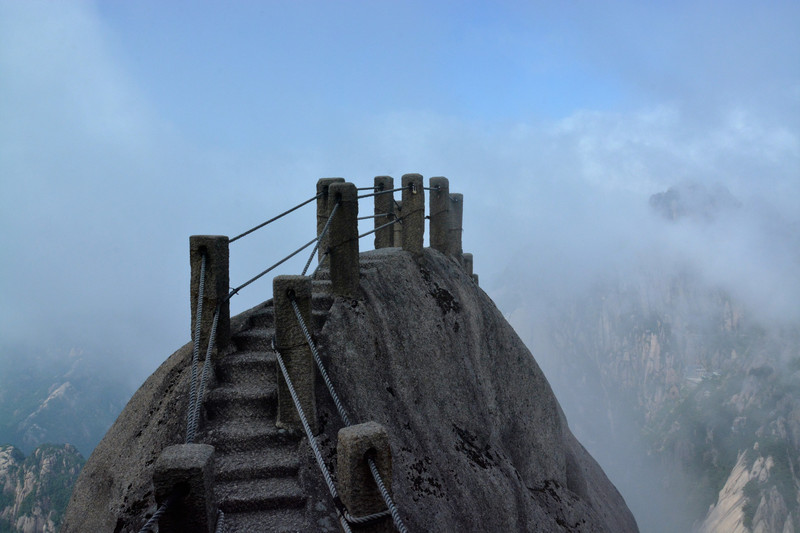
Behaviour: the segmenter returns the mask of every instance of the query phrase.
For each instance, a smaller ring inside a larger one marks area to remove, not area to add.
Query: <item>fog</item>
[[[547,301],[579,294],[603,275],[651,266],[666,270],[690,267],[706,280],[732,291],[769,323],[796,323],[800,318],[800,245],[800,6],[795,3],[674,3],[657,7],[628,2],[562,4],[502,2],[470,6],[448,3],[362,3],[239,4],[226,9],[210,3],[50,3],[1,1],[0,16],[0,349],[9,362],[16,352],[68,353],[73,347],[94,358],[116,361],[135,386],[189,338],[188,237],[194,234],[234,235],[313,195],[317,178],[339,175],[364,187],[377,175],[448,176],[452,191],[465,194],[464,249],[473,253],[482,285],[506,313],[525,300]],[[231,246],[231,282],[236,286],[314,236],[315,224],[311,206]],[[712,220],[665,222],[648,206],[650,196],[680,184],[727,190],[738,204],[716,210]],[[234,314],[270,297],[271,284],[267,278],[250,286],[231,302]],[[302,256],[275,273],[298,273],[306,257]]]

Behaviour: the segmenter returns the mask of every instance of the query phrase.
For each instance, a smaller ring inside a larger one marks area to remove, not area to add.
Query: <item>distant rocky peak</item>
[[[654,211],[666,219],[672,221],[683,219],[687,219],[705,222],[710,222],[714,220],[722,213],[740,208],[742,204],[726,187],[720,184],[716,184],[710,187],[697,182],[685,182],[668,188],[665,192],[656,193],[650,197],[649,204]]]

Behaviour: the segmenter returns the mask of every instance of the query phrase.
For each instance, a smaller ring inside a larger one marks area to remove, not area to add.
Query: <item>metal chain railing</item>
[[[296,210],[321,197],[322,197],[322,193],[320,193],[315,196],[266,221],[256,226],[233,238],[229,239],[229,244],[271,223]]]
[[[187,414],[187,429],[186,444],[191,442],[189,435],[192,424],[193,412],[197,394],[196,391],[197,369],[199,358],[200,339],[204,298],[206,254],[202,252],[201,261],[195,319],[195,329],[191,367],[189,406]]]
[[[409,185],[405,187],[396,188],[392,189],[385,189],[381,190],[371,193],[357,196],[357,199],[360,199],[385,194],[392,193],[403,190],[406,188],[413,188],[413,185]]]
[[[317,443],[300,402],[280,353],[275,346],[273,337],[273,347],[279,367],[286,383],[305,432],[313,451],[317,463],[322,473],[329,490],[334,499],[334,503],[340,501],[335,485],[325,463]],[[336,509],[339,520],[345,532],[350,533],[351,531],[347,522],[341,514],[338,504]]]
[[[395,218],[395,219],[378,227],[377,227],[362,234],[358,235],[359,239],[363,237],[367,236],[389,226],[391,226],[398,222],[402,223],[402,218]]]
[[[160,518],[174,502],[182,498],[188,493],[187,487],[183,485],[178,485],[164,502],[139,530],[139,533],[152,533]]]
[[[224,512],[220,509],[218,509],[216,526],[215,529],[215,533],[226,533],[225,516]]]
[[[322,241],[327,232],[333,218],[341,202],[337,202],[334,206],[320,234],[317,238],[317,241],[301,274],[303,277],[306,273],[314,256],[318,249],[319,245]]]
[[[202,252],[195,319],[196,319],[191,368],[189,404],[187,419],[186,443],[192,443],[196,437],[201,407],[203,403],[205,389],[211,365],[211,357],[214,347],[221,306],[243,289],[293,257],[312,244],[316,244],[302,272],[304,276],[340,204],[338,202],[332,210],[321,234],[238,287],[232,289],[215,310],[199,385],[197,383],[205,286],[206,254]],[[349,524],[363,524],[391,515],[397,529],[402,533],[407,531],[371,457],[366,458],[387,507],[386,511],[361,517],[351,516],[342,503],[306,418],[279,352],[275,347],[273,337],[273,347],[280,367],[318,463],[335,504],[337,515],[345,532],[350,533]],[[352,424],[331,382],[295,300],[291,297],[291,303],[313,355],[317,366],[333,399],[340,417],[347,427]],[[185,487],[178,487],[141,528],[140,533],[150,532],[170,505],[186,494]],[[321,193],[229,240],[231,243],[271,223],[321,197]],[[358,199],[401,191],[407,187],[385,190],[381,189],[370,194],[358,195]],[[222,510],[218,510],[216,533],[223,533],[225,529],[225,516]],[[403,223],[400,217],[358,236],[359,239],[398,222]],[[312,276],[316,274],[329,254],[329,248],[322,255]],[[358,220],[390,215],[384,214],[358,218]],[[376,190],[375,187],[364,187],[357,190]],[[399,211],[400,205],[392,198]],[[413,189],[413,184],[408,186]]]
[[[336,406],[337,411],[346,427],[352,425],[345,409],[341,401],[338,396],[319,355],[317,348],[311,336],[294,297],[289,297],[294,311],[313,356],[316,365]],[[380,477],[377,467],[372,459],[368,457],[367,460],[370,465],[371,471],[374,467],[373,477],[377,476],[376,482],[383,498],[387,506],[387,510],[382,515],[391,514],[395,527],[402,533],[407,533],[407,530],[401,518],[392,498],[381,479],[379,484],[377,481]],[[284,376],[288,380],[287,372],[282,369]],[[313,435],[309,437],[310,442],[313,437]]]

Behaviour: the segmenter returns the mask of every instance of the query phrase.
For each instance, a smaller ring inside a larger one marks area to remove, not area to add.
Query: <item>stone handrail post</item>
[[[393,247],[402,247],[403,220],[397,223],[392,226],[393,230]],[[402,201],[395,200],[395,216],[398,218],[402,218]]]
[[[450,194],[450,220],[448,236],[448,254],[455,258],[461,264],[463,251],[462,246],[462,234],[463,230],[462,226],[463,214],[463,194],[455,193]]]
[[[404,174],[402,178],[402,204],[403,212],[402,245],[403,249],[415,255],[421,255],[423,248],[425,207],[423,181],[421,174]]]
[[[430,186],[430,246],[435,249],[443,253],[447,253],[447,240],[449,232],[449,211],[450,207],[449,190],[449,182],[447,178],[443,177],[434,177],[429,180]]]
[[[273,299],[274,303],[276,347],[282,357],[289,377],[299,398],[300,403],[314,435],[318,432],[315,396],[315,370],[311,351],[291,303],[293,297],[307,326],[312,323],[312,278],[307,276],[276,276],[273,280]],[[278,367],[278,405],[276,426],[286,429],[302,431],[303,427],[287,385]]]
[[[318,180],[317,185],[317,238],[322,232],[324,227],[328,220],[332,207],[329,203],[328,199],[329,195],[329,187],[335,183],[345,183],[344,178],[323,178]],[[327,234],[319,243],[318,248],[318,261],[322,261],[324,255],[329,248],[330,236],[330,227]]]
[[[219,316],[216,334],[214,357],[216,359],[230,343],[230,307],[228,299],[229,283],[229,240],[227,236],[190,235],[190,265],[191,269],[190,286],[191,326],[191,337],[194,342],[196,326],[196,317],[202,257],[205,253],[206,258],[202,320],[200,332],[200,356],[204,359],[206,353],[215,310],[219,306]]]
[[[215,532],[217,508],[214,496],[214,447],[206,444],[180,444],[165,448],[154,465],[153,484],[156,504],[160,507],[176,490],[183,490],[184,494],[180,499],[174,500],[159,519],[159,533],[178,533],[188,531],[210,533]]]
[[[337,202],[340,204],[328,230],[330,250],[330,272],[333,294],[350,298],[357,298],[359,290],[359,250],[358,227],[358,202],[356,185],[350,183],[332,183],[328,189],[329,212]]]
[[[385,194],[377,194],[374,198],[374,213],[375,217],[374,227],[377,228],[390,222],[395,219],[394,198],[394,193],[387,193]],[[394,245],[393,238],[395,225],[383,228],[375,232],[374,245],[376,249],[390,247]],[[394,189],[394,181],[392,177],[386,176],[378,176],[374,178],[374,184],[375,192],[390,190]]]
[[[473,260],[473,254],[469,253],[464,253],[462,257],[463,257],[463,264],[464,268],[469,276],[473,276],[473,267],[474,269]]]
[[[375,462],[384,484],[391,495],[392,489],[392,462],[388,434],[384,426],[372,421],[339,429],[337,441],[337,466],[338,486],[340,498],[351,515],[358,517],[380,512],[386,510],[386,505],[373,477],[367,461],[368,454]],[[375,533],[394,532],[391,516],[363,525],[350,524],[353,531]]]

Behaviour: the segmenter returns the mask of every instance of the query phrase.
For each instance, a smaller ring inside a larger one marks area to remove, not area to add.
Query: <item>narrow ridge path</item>
[[[215,494],[219,508],[225,513],[225,524],[227,533],[313,531],[306,519],[308,500],[299,483],[300,454],[298,447],[303,434],[276,428],[277,384],[277,361],[270,342],[275,332],[273,300],[267,300],[249,319],[249,327],[231,336],[234,351],[221,359],[216,368],[217,382],[214,388],[207,391],[204,402],[207,420],[197,440],[215,446]],[[316,335],[324,324],[333,301],[329,270],[320,268],[312,283],[312,334]],[[383,259],[361,256],[360,269],[375,268]]]
[[[223,358],[217,365],[217,384],[207,392],[204,403],[207,419],[200,441],[215,446],[215,491],[219,508],[224,512],[226,532],[281,532],[310,530],[306,521],[307,499],[298,483],[299,457],[298,446],[302,435],[275,427],[277,399],[277,362],[270,343],[275,331],[273,303],[270,299],[250,317],[248,328],[232,336],[234,351]],[[312,301],[313,329],[317,333],[323,325],[333,300],[330,294],[330,282],[314,280]]]

